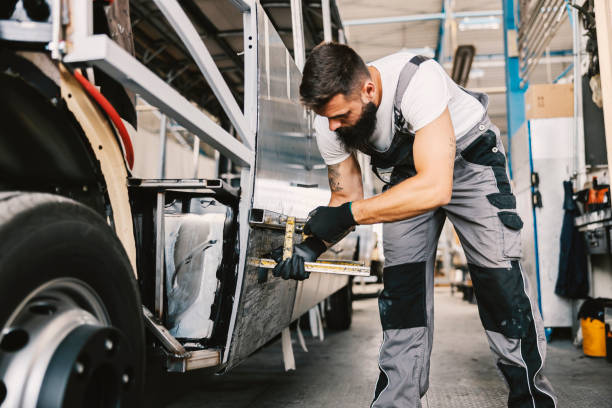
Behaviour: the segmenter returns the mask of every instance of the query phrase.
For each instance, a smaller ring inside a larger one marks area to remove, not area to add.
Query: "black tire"
[[[326,305],[325,316],[328,329],[337,330],[346,330],[350,328],[352,321],[352,279],[349,284],[330,296]]]
[[[137,406],[141,398],[144,381],[144,329],[139,291],[131,265],[121,243],[102,217],[89,208],[72,200],[55,195],[35,193],[5,192],[0,194],[0,328],[4,326],[11,314],[32,291],[44,284],[58,278],[72,278],[80,280],[90,286],[100,298],[105,307],[113,327],[122,332],[126,339],[135,362],[130,385],[129,402],[120,406]]]

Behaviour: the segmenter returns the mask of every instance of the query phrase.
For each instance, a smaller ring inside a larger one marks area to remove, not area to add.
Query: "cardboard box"
[[[565,117],[572,117],[574,104],[573,97],[573,84],[538,84],[534,85],[530,85],[525,94],[525,107],[526,119]]]

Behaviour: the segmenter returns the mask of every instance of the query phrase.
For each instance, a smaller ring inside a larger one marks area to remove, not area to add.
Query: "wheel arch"
[[[0,87],[3,91],[3,96],[0,100],[0,119],[4,126],[0,130],[0,190],[8,191],[12,190],[48,192],[69,197],[90,207],[107,219],[120,239],[136,272],[136,254],[131,211],[126,181],[128,173],[120,146],[115,134],[107,119],[82,88],[67,68],[61,64],[55,65],[45,54],[39,53],[36,58],[27,58],[5,49],[0,51]]]

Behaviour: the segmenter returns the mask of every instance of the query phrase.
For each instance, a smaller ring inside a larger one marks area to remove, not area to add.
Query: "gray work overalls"
[[[433,278],[438,238],[447,216],[455,227],[465,253],[477,300],[479,313],[491,349],[495,354],[498,368],[509,387],[508,406],[512,408],[556,408],[556,400],[552,387],[541,372],[544,365],[546,344],[542,320],[520,265],[521,250],[520,233],[523,224],[516,210],[516,204],[507,175],[505,154],[498,130],[490,121],[487,114],[488,96],[466,91],[482,103],[485,109],[484,117],[457,142],[454,168],[452,198],[447,205],[412,218],[384,224],[383,233],[385,259],[384,288],[379,298],[379,305],[383,336],[379,359],[380,373],[371,407],[380,408],[421,408],[420,399],[428,389],[429,363],[433,337]],[[414,135],[400,111],[401,101],[407,87],[425,57],[418,56],[411,59],[401,71],[394,100],[394,135],[391,146],[384,153],[367,144],[362,150],[372,158],[373,171],[391,186],[416,174],[412,153]]]

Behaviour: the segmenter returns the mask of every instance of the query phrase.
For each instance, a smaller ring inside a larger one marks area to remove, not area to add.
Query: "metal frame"
[[[192,104],[184,97],[119,46],[106,35],[91,35],[74,42],[73,50],[63,58],[65,63],[80,63],[87,62],[97,66],[123,85],[142,96],[148,102],[158,107],[162,112],[171,117],[189,131],[240,165],[251,166],[254,160],[254,151],[241,143]]]
[[[539,0],[531,15],[524,17],[518,31],[518,41],[520,60],[520,67],[521,87],[526,86],[531,73],[534,71],[546,49],[568,15],[565,0]]]
[[[515,6],[515,0],[502,0],[504,15],[503,19],[504,39],[504,54],[506,61],[506,98],[508,133],[508,153],[510,157],[511,148],[510,148],[513,135],[518,131],[525,121],[525,116],[524,95],[525,89],[521,87],[519,72],[519,58],[517,46],[518,9]],[[512,177],[512,171],[511,160],[508,160],[510,176]]]
[[[403,23],[419,21],[440,20],[444,20],[448,18],[482,17],[497,16],[501,16],[504,12],[501,10],[485,10],[481,11],[473,11],[457,12],[453,13],[446,11],[440,13],[420,14],[397,16],[362,19],[347,20],[343,22],[345,27],[351,26],[398,23]]]
[[[609,1],[595,0],[594,4],[596,20],[596,26],[598,41],[601,84],[602,88],[604,119],[604,124],[606,136],[607,155],[609,166],[612,161],[612,53],[610,49],[612,42],[610,38],[612,35],[612,6]]]
[[[153,2],[146,0],[130,0],[130,11],[135,43],[135,52],[138,59],[144,62],[147,67],[163,79],[174,77],[173,87],[189,99],[197,102],[200,106],[218,117],[225,123],[223,108],[215,96],[204,77],[196,74],[199,68],[192,60],[188,50]],[[196,30],[204,38],[212,40],[216,46],[220,49],[219,53],[212,56],[216,62],[225,65],[219,70],[239,105],[243,103],[242,94],[244,63],[239,51],[235,51],[212,22],[205,16],[193,0],[180,0],[179,3],[189,17]],[[184,73],[192,75],[176,75],[177,70]],[[161,39],[164,43],[160,43],[154,37]]]
[[[255,136],[253,132],[248,129],[245,119],[227,84],[223,78],[212,57],[198,33],[181,7],[176,0],[154,0],[155,3],[167,19],[187,48],[226,113],[243,142],[249,149],[254,149],[254,142]]]
[[[169,372],[184,372],[200,368],[211,367],[219,365],[221,361],[221,351],[214,349],[206,349],[191,351],[187,351],[183,345],[171,335],[165,327],[160,323],[156,319],[150,311],[145,307],[143,307],[143,313],[145,326],[151,331],[164,347],[161,351],[165,354],[166,360],[166,367]]]
[[[570,69],[573,71],[574,126],[574,133],[572,149],[577,152],[571,174],[576,176],[575,180],[576,186],[582,186],[587,179],[585,160],[585,147],[583,119],[582,88],[582,66],[581,62],[582,58],[582,25],[576,8],[571,7],[570,21],[572,25],[573,55],[573,61],[566,71]]]
[[[445,49],[444,44],[446,32],[446,19],[440,21],[439,26],[438,39],[436,48],[435,53],[435,60],[442,64],[445,60],[445,54],[444,56]],[[442,0],[442,6],[441,13],[445,14],[446,9],[448,0]]]
[[[304,42],[303,23],[302,0],[291,0],[291,12],[293,32],[294,56],[294,60],[300,71],[302,71],[305,61],[305,49]]]
[[[236,164],[242,166],[238,218],[240,247],[233,307],[224,350],[199,350],[186,353],[183,346],[170,335],[159,322],[164,316],[164,285],[165,281],[164,252],[164,204],[167,190],[215,189],[217,180],[130,180],[130,187],[155,189],[156,197],[155,228],[156,232],[154,313],[144,310],[146,323],[166,348],[168,370],[181,371],[228,362],[245,272],[248,261],[246,256],[250,230],[249,211],[252,205],[255,173],[255,134],[257,127],[257,13],[262,9],[256,0],[231,0],[243,14],[244,57],[240,57],[221,45],[228,58],[240,62],[238,70],[244,73],[244,111],[240,109],[235,94],[222,74],[192,21],[200,21],[200,27],[206,25],[196,11],[188,9],[193,0],[153,0],[176,33],[167,30],[160,35],[181,52],[192,57],[242,141],[237,140],[234,136],[212,120],[169,84],[189,69],[188,57],[163,74],[164,79],[133,57],[106,35],[93,35],[92,10],[91,2],[71,0],[65,3],[56,0],[59,6],[68,5],[72,24],[67,31],[69,37],[63,39],[61,31],[63,14],[61,9],[54,10],[52,27],[60,27],[50,44],[56,58],[66,64],[90,64],[100,69],[159,109],[162,120],[178,124]],[[290,3],[293,29],[295,60],[301,71],[305,58],[305,47],[303,25],[305,20],[301,0],[291,0]],[[331,40],[334,28],[340,30],[342,23],[334,23],[333,19],[340,19],[337,10],[328,0],[324,0],[321,19],[325,38]],[[318,271],[333,271],[346,274],[348,269],[365,274],[364,266],[330,264],[325,266],[315,265]],[[147,21],[163,32],[163,21],[157,16],[141,15],[141,21]],[[151,62],[167,51],[150,48],[145,60]],[[214,41],[224,43],[216,29]],[[164,139],[166,126],[160,129],[160,138]],[[159,158],[165,162],[163,146]],[[158,172],[163,177],[163,167]],[[313,28],[310,34],[317,35]]]
[[[256,115],[257,111],[256,64],[247,64],[247,75],[252,76],[248,90],[249,100],[245,101],[246,117],[241,111],[229,88],[197,31],[176,0],[155,0],[158,6],[177,33],[184,46],[193,58],[242,139],[243,144],[207,116],[167,83],[125,51],[105,35],[92,35],[92,3],[73,0],[70,4],[71,19],[74,23],[69,39],[56,38],[51,45],[51,49],[58,50],[57,57],[67,63],[89,63],[101,69],[122,84],[140,95],[166,115],[237,164],[243,166],[241,201],[239,205],[240,229],[240,255],[235,300],[239,299],[244,268],[246,261],[246,248],[248,240],[248,210],[252,202],[252,191],[254,176]],[[164,227],[163,212],[166,189],[193,189],[212,188],[208,181],[196,180],[171,181],[167,180],[149,180],[137,185],[142,188],[153,188],[157,190],[156,218],[155,279],[154,314],[159,320],[164,316]],[[190,353],[180,353],[180,348],[172,347],[175,343],[154,322],[146,311],[145,319],[154,332],[174,354],[168,357],[168,370],[179,371],[220,364],[221,352],[217,350],[203,350]],[[252,29],[255,34],[256,25],[251,26],[251,5],[238,1],[237,6],[245,12],[245,33]],[[227,345],[231,343],[238,301],[235,301],[232,313]],[[248,41],[245,34],[245,46],[250,45],[249,61],[256,57],[256,50]],[[56,12],[53,24],[60,26],[61,12]],[[66,55],[61,52],[65,43],[72,44]],[[223,354],[223,360],[227,362],[228,352]],[[224,184],[218,181],[212,187]],[[186,70],[185,65],[178,70]]]
[[[321,0],[322,8],[322,13],[324,33],[324,42],[332,42],[331,16],[330,5],[330,0]]]
[[[227,363],[229,359],[229,353],[236,323],[240,296],[243,287],[244,273],[247,262],[247,245],[250,232],[250,227],[248,221],[249,213],[253,200],[253,194],[255,175],[255,161],[253,165],[241,171],[241,193],[238,216],[239,228],[239,240],[240,244],[236,286],[225,348],[222,357],[222,363]],[[258,56],[257,27],[257,0],[248,0],[251,5],[250,9],[243,13],[244,48],[245,70],[244,109],[246,121],[251,131],[255,132],[257,128],[258,84],[257,60]]]

